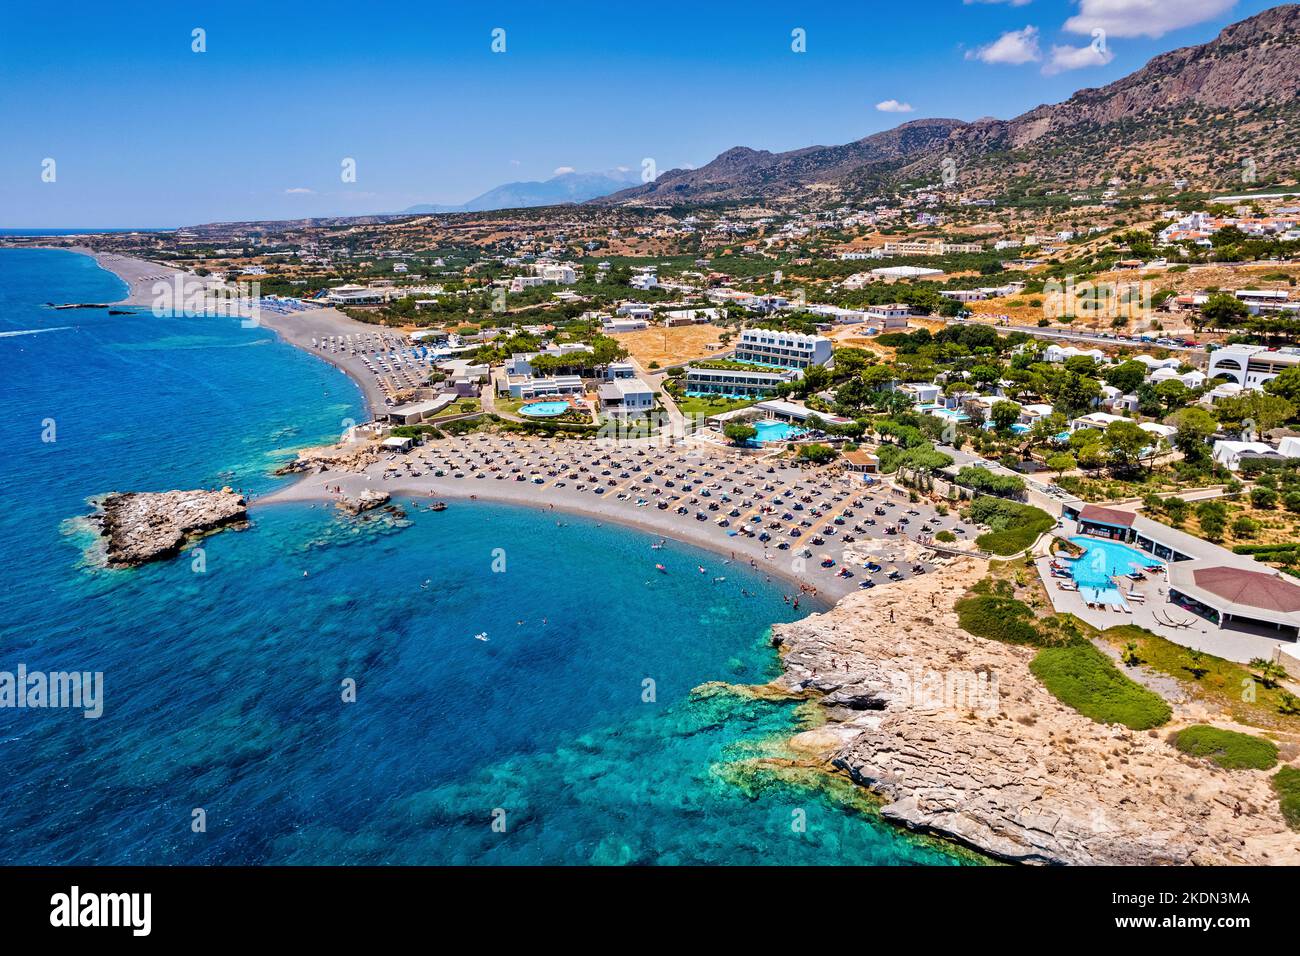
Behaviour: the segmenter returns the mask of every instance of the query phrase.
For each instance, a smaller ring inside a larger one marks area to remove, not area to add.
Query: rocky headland
[[[1166,738],[1186,724],[1223,719],[1194,702],[1175,703],[1173,721],[1156,731],[1133,731],[1123,726],[1098,724],[1057,700],[1028,670],[1035,650],[974,637],[959,628],[953,604],[985,572],[982,563],[965,560],[946,569],[887,588],[851,593],[829,611],[774,628],[773,641],[782,651],[786,672],[775,686],[801,696],[816,691],[828,721],[791,741],[798,750],[818,755],[882,798],[882,816],[914,830],[946,836],[1003,860],[1037,864],[1272,864],[1300,862],[1300,839],[1286,827],[1264,771],[1226,771],[1178,752]]]
[[[104,541],[106,562],[111,567],[132,567],[176,554],[190,541],[223,528],[247,526],[247,502],[243,496],[227,487],[218,491],[200,490],[175,490],[157,493],[110,493],[99,500],[91,521]]]

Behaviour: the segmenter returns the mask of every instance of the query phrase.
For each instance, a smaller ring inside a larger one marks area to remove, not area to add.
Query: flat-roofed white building
[[[877,324],[884,329],[906,329],[911,313],[911,307],[903,303],[890,303],[892,304],[871,305],[866,310],[866,317],[868,321]]]
[[[825,364],[831,357],[833,349],[831,340],[823,336],[764,329],[747,329],[742,332],[734,353],[736,361],[760,363],[799,369]]]
[[[754,397],[770,393],[774,388],[797,379],[800,373],[793,369],[745,367],[741,366],[731,367],[731,363],[718,363],[719,367],[707,365],[687,365],[684,388],[689,395],[722,395],[736,397]]]
[[[618,416],[648,412],[654,408],[654,390],[638,378],[616,378],[601,384],[598,390],[601,411],[607,414]]]
[[[518,399],[531,399],[554,396],[582,394],[585,390],[581,377],[574,375],[564,375],[540,378],[529,376],[508,376],[504,383],[511,398]]]

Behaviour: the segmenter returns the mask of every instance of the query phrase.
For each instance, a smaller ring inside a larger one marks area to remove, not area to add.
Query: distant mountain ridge
[[[585,202],[626,188],[639,179],[633,173],[616,170],[608,172],[582,173],[576,172],[560,173],[545,181],[524,181],[502,184],[460,205],[430,204],[415,205],[403,210],[401,214],[426,214],[487,211]]]
[[[920,119],[842,146],[815,146],[779,153],[735,146],[698,169],[672,169],[651,182],[593,200],[600,204],[651,204],[796,198],[809,189],[831,189],[848,198],[899,183],[938,176],[942,160],[949,157],[958,169],[962,187],[1004,187],[1019,177],[1060,188],[1085,188],[1117,174],[1148,182],[1167,181],[1172,174],[1192,174],[1224,181],[1238,175],[1243,162],[1264,174],[1287,170],[1300,161],[1300,5],[1287,3],[1227,27],[1212,42],[1159,54],[1141,69],[1100,89],[1082,89],[1061,104],[1041,105],[1011,120],[984,119],[971,123],[950,119]]]

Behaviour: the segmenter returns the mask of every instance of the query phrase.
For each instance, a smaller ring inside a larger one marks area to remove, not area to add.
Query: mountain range
[[[402,214],[425,214],[486,211],[554,205],[565,203],[580,203],[625,189],[632,183],[639,181],[637,174],[631,171],[614,170],[607,172],[586,173],[572,172],[560,173],[544,181],[524,181],[507,183],[493,188],[460,205],[430,204],[415,205],[403,210]]]
[[[1080,90],[1063,103],[1039,106],[1011,120],[920,119],[840,146],[814,146],[778,153],[737,146],[697,169],[671,169],[653,181],[592,200],[600,204],[648,205],[805,199],[816,193],[851,201],[888,188],[945,182],[966,193],[1044,192],[1088,188],[1118,177],[1127,184],[1157,185],[1181,176],[1208,188],[1294,179],[1300,166],[1300,5],[1287,3],[1225,28],[1213,41],[1159,55],[1131,75],[1101,88]]]

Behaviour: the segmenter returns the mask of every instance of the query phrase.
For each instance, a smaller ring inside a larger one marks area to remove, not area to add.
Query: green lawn
[[[749,406],[756,401],[751,399],[737,400],[732,400],[720,397],[714,398],[685,396],[678,398],[674,396],[675,404],[684,415],[700,415],[706,417]]]
[[[1207,759],[1225,769],[1252,769],[1267,770],[1276,765],[1278,758],[1278,747],[1270,741],[1250,735],[1204,725],[1195,725],[1186,728],[1176,734],[1173,742],[1177,749],[1190,755]]]
[[[1039,651],[1030,665],[1030,669],[1053,695],[1085,716],[1102,723],[1118,723],[1135,730],[1149,729],[1167,723],[1172,713],[1170,706],[1158,695],[1132,681],[1119,670],[1107,655],[1084,639],[1061,647],[1049,647]]]

